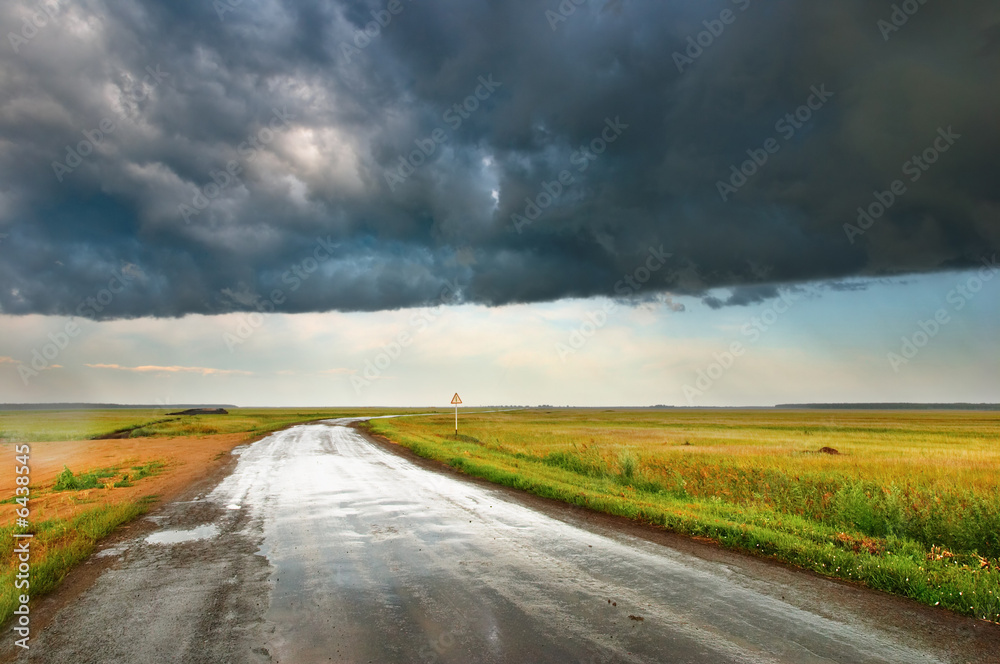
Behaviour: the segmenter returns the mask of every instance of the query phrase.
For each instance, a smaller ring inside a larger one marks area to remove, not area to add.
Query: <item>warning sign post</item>
[[[451,404],[455,405],[455,435],[458,436],[458,405],[463,403],[458,393],[455,393],[452,400],[451,399]]]

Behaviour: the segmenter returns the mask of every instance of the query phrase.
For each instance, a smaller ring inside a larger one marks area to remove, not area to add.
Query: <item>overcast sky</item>
[[[1000,282],[994,257],[1000,248],[1000,5],[984,0],[938,3],[591,0],[587,1],[379,0],[360,2],[14,0],[0,9],[0,373],[0,401],[205,401],[265,405],[433,404],[464,390],[467,403],[755,405],[794,401],[999,401]]]

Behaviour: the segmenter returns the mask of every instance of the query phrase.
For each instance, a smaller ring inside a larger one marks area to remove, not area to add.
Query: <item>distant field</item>
[[[450,415],[372,421],[367,428],[430,458],[440,460],[468,473],[553,498],[657,524],[682,533],[710,538],[728,547],[763,554],[828,575],[859,582],[987,620],[1000,621],[1000,413],[952,411],[656,411],[532,410],[464,416],[456,439]],[[819,453],[826,446],[839,454]]]
[[[35,598],[55,588],[75,564],[87,558],[101,538],[148,511],[157,498],[175,493],[221,464],[236,445],[294,423],[347,416],[390,414],[415,411],[398,409],[234,409],[227,415],[167,416],[168,410],[114,410],[0,411],[0,539],[0,624],[10,616],[18,593],[13,582],[18,560],[13,554],[15,532],[33,532],[31,594]],[[15,470],[16,445],[26,443],[30,446],[29,528],[15,527]],[[121,431],[123,439],[91,440]]]
[[[245,432],[252,435],[273,431],[293,423],[326,418],[417,412],[412,409],[371,408],[367,409],[232,409],[228,415],[172,416],[166,414],[176,409],[165,408],[150,410],[126,410],[0,411],[0,442],[27,442],[92,439],[130,428],[130,437],[167,437]]]

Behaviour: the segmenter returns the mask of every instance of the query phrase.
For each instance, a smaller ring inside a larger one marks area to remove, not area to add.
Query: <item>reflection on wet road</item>
[[[904,642],[849,614],[831,617],[782,599],[780,591],[729,566],[707,561],[626,535],[571,525],[511,501],[501,492],[428,471],[375,445],[340,422],[296,427],[257,442],[243,452],[236,470],[208,497],[222,506],[239,506],[250,513],[249,527],[263,529],[263,552],[271,563],[271,598],[265,617],[269,656],[280,662],[748,662],[897,662],[910,664],[940,661],[911,640]]]

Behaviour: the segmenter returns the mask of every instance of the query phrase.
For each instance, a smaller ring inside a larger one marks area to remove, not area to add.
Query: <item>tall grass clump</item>
[[[104,483],[102,480],[112,477],[117,473],[114,469],[101,469],[78,475],[75,475],[69,468],[64,466],[64,470],[59,474],[53,487],[53,491],[77,491],[96,488],[103,487]]]
[[[633,479],[636,473],[638,462],[635,456],[628,452],[623,452],[618,455],[618,465],[619,471],[618,475],[621,481],[627,482]]]

